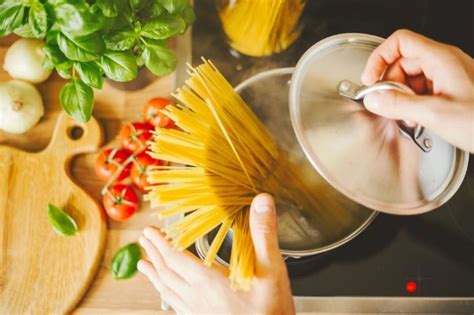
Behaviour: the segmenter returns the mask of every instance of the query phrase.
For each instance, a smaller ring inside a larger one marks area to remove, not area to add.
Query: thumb
[[[437,108],[444,107],[447,100],[437,96],[424,96],[409,94],[403,92],[390,90],[392,91],[379,91],[368,94],[364,99],[364,104],[367,110],[373,113],[387,118],[408,121],[412,121],[427,127],[431,126],[435,120],[433,116],[437,113]]]
[[[252,203],[250,217],[250,230],[255,250],[257,265],[257,272],[260,268],[263,271],[272,269],[275,267],[275,263],[282,259],[279,249],[277,225],[277,217],[274,200],[269,194],[259,194],[254,199]]]

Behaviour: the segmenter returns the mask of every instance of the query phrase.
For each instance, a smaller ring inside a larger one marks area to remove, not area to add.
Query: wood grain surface
[[[71,180],[69,169],[70,160],[76,154],[96,151],[102,141],[102,132],[95,118],[86,123],[78,123],[64,115],[60,115],[50,145],[40,153],[29,153],[12,147],[0,146],[0,219],[0,242],[1,246],[0,261],[2,268],[0,272],[0,314],[40,314],[63,313],[70,311],[82,297],[96,273],[104,249],[106,233],[105,217],[98,203]],[[54,232],[48,220],[47,209],[49,203],[62,208],[75,219],[79,228],[79,234],[68,237],[63,237]],[[73,140],[71,132],[74,128],[80,129],[84,132],[80,138]]]
[[[90,287],[73,312],[80,314],[155,314],[160,311],[161,302],[158,294],[145,277],[137,273],[133,278],[126,280],[116,280],[112,278],[110,270],[111,259],[117,250],[128,243],[137,241],[146,225],[164,225],[157,218],[147,202],[141,202],[140,209],[134,216],[124,223],[115,222],[107,218],[106,245],[98,270]],[[185,78],[185,64],[191,59],[191,32],[189,31],[176,40],[173,47],[178,57],[178,66],[174,73],[166,77],[158,78],[140,90],[125,91],[107,82],[102,91],[95,90],[95,105],[93,114],[102,127],[104,134],[104,147],[111,147],[118,143],[116,137],[121,126],[130,121],[141,120],[143,105],[149,98],[158,96],[167,97]],[[45,105],[45,115],[32,130],[22,135],[11,135],[0,131],[0,145],[6,145],[31,152],[38,152],[45,148],[50,141],[55,123],[62,112],[59,103],[59,92],[65,81],[54,73],[47,81],[37,85]],[[97,201],[101,200],[100,191],[104,184],[94,173],[94,165],[97,152],[75,156],[71,161],[71,175],[75,182]],[[47,187],[43,186],[25,189],[25,198],[30,198],[34,202],[36,196],[45,193]],[[7,48],[16,38],[10,36],[0,40],[0,64],[2,64]],[[26,234],[33,233],[32,227],[21,222],[14,222],[15,228],[14,234]],[[28,299],[16,298],[10,301],[24,308],[33,302]],[[0,291],[4,289],[3,275],[8,267],[0,260]],[[10,246],[7,253],[2,249],[2,255],[15,255],[26,249]],[[0,69],[0,82],[8,81],[12,78],[2,69]],[[10,200],[10,193],[0,191],[0,200]],[[68,274],[60,268],[56,271],[64,274],[63,281],[71,281]],[[0,244],[5,243],[5,231],[0,230]],[[39,245],[38,253],[45,255],[46,249]],[[45,283],[35,289],[46,290],[49,284]],[[81,209],[85,211],[93,211],[96,209]],[[0,148],[0,156],[5,154]],[[63,171],[63,167],[58,166],[59,171]],[[67,255],[75,256],[74,251]],[[21,290],[17,295],[22,296]]]

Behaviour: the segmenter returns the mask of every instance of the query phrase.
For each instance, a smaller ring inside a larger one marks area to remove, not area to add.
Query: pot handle
[[[343,80],[338,85],[337,90],[339,95],[356,101],[360,101],[368,94],[376,91],[389,90],[396,90],[411,94],[415,93],[407,86],[399,82],[389,81],[381,81],[369,86],[362,86],[348,80]],[[415,127],[411,127],[402,121],[398,121],[399,130],[406,136],[412,139],[421,150],[425,152],[430,152],[433,145],[432,139],[421,125],[416,125]]]

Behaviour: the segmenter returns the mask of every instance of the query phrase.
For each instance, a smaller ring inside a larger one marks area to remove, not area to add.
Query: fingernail
[[[143,271],[144,265],[143,267],[144,262],[143,260],[139,260],[137,264],[137,267],[138,271],[143,272]]]
[[[381,103],[383,99],[383,92],[377,91],[378,92],[373,92],[368,94],[364,99],[363,102],[366,109],[372,112],[378,112],[381,106]]]
[[[153,229],[150,227],[146,227],[143,232],[144,235],[149,239],[151,238],[153,233]]]
[[[141,236],[138,241],[139,241],[139,244],[143,246],[145,240],[143,236]]]
[[[273,199],[268,195],[264,194],[256,197],[253,203],[254,208],[255,212],[260,213],[268,213],[272,211],[273,211],[274,206]]]

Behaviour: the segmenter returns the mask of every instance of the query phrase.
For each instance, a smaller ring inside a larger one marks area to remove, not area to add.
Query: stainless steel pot
[[[277,202],[277,207],[279,223],[279,237],[282,255],[298,258],[328,251],[342,245],[355,237],[365,229],[376,216],[377,212],[360,205],[341,194],[326,182],[312,166],[305,156],[297,140],[291,124],[288,102],[290,83],[294,68],[281,68],[260,73],[241,83],[235,88],[265,125],[283,150],[289,153],[289,157],[300,164],[306,182],[314,187],[314,193],[323,195],[320,209],[302,209],[294,205]],[[196,248],[200,257],[205,258],[214,234],[210,234],[196,242]],[[224,243],[216,260],[226,266],[232,242],[231,232]]]

